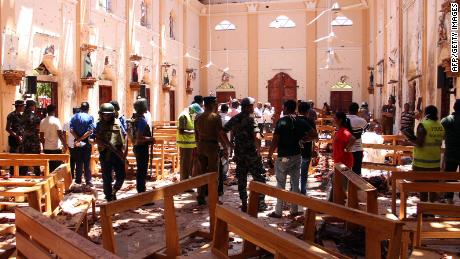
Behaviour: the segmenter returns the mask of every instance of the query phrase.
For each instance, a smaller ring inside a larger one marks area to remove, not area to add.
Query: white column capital
[[[250,3],[246,4],[247,9],[249,13],[253,13],[257,12],[258,4],[256,3]]]

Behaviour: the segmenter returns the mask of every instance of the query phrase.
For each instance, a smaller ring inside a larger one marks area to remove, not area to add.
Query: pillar
[[[209,42],[208,35],[208,21],[207,8],[201,8],[201,14],[199,18],[199,35],[200,57],[201,62],[199,71],[200,79],[200,89],[199,93],[204,96],[209,94],[208,85],[208,68],[202,67],[208,63],[208,53],[209,49],[208,42]]]
[[[248,12],[247,22],[248,44],[248,95],[258,100],[258,82],[259,70],[258,68],[259,62],[258,53],[259,55],[258,42],[258,23],[257,4],[247,4]]]
[[[362,20],[363,18],[362,27],[363,35],[362,42],[363,40],[362,47],[363,45],[362,52],[363,50],[362,57],[362,78],[361,93],[361,97],[362,101],[364,101],[368,102],[369,100],[369,95],[368,90],[369,84],[369,80],[367,67],[368,67],[370,63],[369,46],[369,26],[370,22],[369,15],[369,9],[367,8],[363,10],[362,11]]]
[[[126,108],[125,109],[125,114],[133,114],[133,92],[130,87],[130,80],[131,76],[130,75],[131,71],[130,66],[130,57],[132,53],[132,44],[134,29],[134,8],[133,4],[134,0],[127,0],[125,6],[125,11],[126,21],[125,28],[126,30],[125,43],[125,99]]]
[[[317,96],[317,47],[316,43],[314,41],[317,37],[317,24],[315,23],[306,27],[306,64],[306,98],[301,97],[300,95],[298,99],[312,100],[316,103],[318,103]],[[305,2],[306,8],[306,21],[308,22],[312,20],[316,17],[317,13],[315,10],[316,8],[316,2],[311,1]]]

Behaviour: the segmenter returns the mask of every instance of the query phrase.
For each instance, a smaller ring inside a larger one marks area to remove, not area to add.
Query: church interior
[[[31,0],[0,0],[0,258],[390,258],[460,258],[460,85],[458,65],[458,0]]]

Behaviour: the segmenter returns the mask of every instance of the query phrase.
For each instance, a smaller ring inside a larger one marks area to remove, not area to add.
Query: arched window
[[[215,26],[215,30],[218,31],[231,30],[235,30],[236,28],[236,26],[229,21],[228,20],[224,20],[222,21],[218,24]]]
[[[280,15],[282,16],[278,16],[275,20],[270,23],[269,27],[272,28],[292,28],[296,26],[295,22],[293,21],[288,17],[284,15]]]

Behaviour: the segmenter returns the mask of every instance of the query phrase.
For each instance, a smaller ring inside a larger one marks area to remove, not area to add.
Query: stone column
[[[259,69],[258,67],[259,63],[258,32],[258,21],[257,4],[247,4],[248,13],[247,22],[248,26],[247,28],[248,36],[247,34],[248,42],[248,95],[258,100],[258,84]]]

